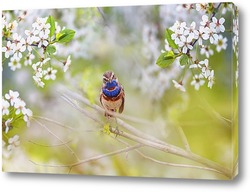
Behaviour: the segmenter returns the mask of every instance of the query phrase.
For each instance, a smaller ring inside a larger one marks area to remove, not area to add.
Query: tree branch
[[[115,134],[115,135],[123,137],[133,141],[158,150],[161,151],[182,157],[188,159],[206,166],[208,169],[212,169],[221,174],[229,178],[233,177],[232,176],[232,171],[228,170],[230,169],[225,168],[218,164],[212,161],[195,154],[188,150],[185,150],[179,147],[169,144],[158,139],[150,135],[148,135],[142,132],[130,125],[126,123],[120,119],[116,117],[118,125],[124,128],[124,129],[129,132],[121,131],[120,131],[115,128],[110,127],[110,132]],[[86,99],[74,93],[68,91],[69,97],[67,94],[63,94],[63,97],[67,99],[65,100],[70,103],[73,107],[87,115],[89,117],[90,117],[97,122],[103,124],[98,118],[91,116],[87,110],[83,109],[76,104],[76,103],[72,101],[71,96],[76,99],[100,113],[104,115],[104,109],[103,109],[97,105],[93,104],[92,104]],[[113,114],[112,112],[112,115],[116,115],[115,113]]]

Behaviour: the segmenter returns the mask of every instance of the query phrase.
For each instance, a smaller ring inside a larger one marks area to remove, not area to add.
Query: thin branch
[[[178,126],[176,127],[179,134],[183,143],[185,148],[187,151],[191,151],[187,138],[181,126]]]
[[[59,122],[46,117],[38,116],[32,116],[32,118],[36,118],[47,121],[48,122],[54,123],[55,124],[64,128],[69,129],[73,131],[76,131],[76,128],[72,128],[72,127],[66,125]],[[97,132],[95,130],[89,129],[84,129],[86,130],[82,130],[80,131],[91,132]]]
[[[45,121],[53,123],[62,127],[65,128],[72,130],[76,130],[75,129],[71,127],[61,123],[52,119],[46,118],[48,117],[36,116],[32,116],[32,118],[37,118],[38,119],[45,120]]]
[[[70,148],[68,144],[65,144],[65,142],[52,132],[48,127],[41,123],[36,119],[33,120],[42,127],[44,128],[52,135],[58,140],[62,143],[64,143],[64,146],[69,149],[69,150],[73,155],[73,157],[74,155],[76,159],[79,160],[78,156],[76,155],[74,151]]]
[[[204,98],[199,98],[202,100],[203,106],[200,106],[201,109],[205,111],[209,114],[212,116],[210,117],[215,117],[222,123],[227,127],[229,128],[232,122],[232,120],[228,119],[225,117],[224,117],[211,106]]]
[[[102,125],[102,126],[104,125],[101,120],[91,114],[86,110],[85,110],[77,105],[78,104],[67,96],[65,95],[60,96],[63,98],[61,99],[63,99],[73,107],[75,108],[86,116],[98,123]]]
[[[36,145],[43,147],[56,147],[65,145],[71,142],[72,141],[68,141],[63,143],[51,145],[47,145],[41,144],[30,140],[27,142],[29,142]]]
[[[203,170],[215,172],[220,174],[224,174],[223,173],[215,169],[210,168],[206,167],[198,166],[183,164],[170,163],[168,162],[158,160],[154,158],[148,156],[142,153],[141,151],[137,150],[135,151],[138,153],[144,158],[153,162],[163,165],[177,167],[186,168],[190,168]]]
[[[84,160],[80,160],[77,162],[72,164],[64,165],[59,165],[43,164],[37,163],[31,160],[29,161],[36,165],[40,166],[53,167],[68,167],[69,169],[69,174],[71,170],[71,169],[76,166],[86,163],[94,161],[111,156],[112,156],[126,152],[131,151],[135,149],[137,149],[143,146],[142,144],[136,144],[136,145],[129,147],[123,148],[125,149],[120,149],[115,151],[104,154],[98,155]]]

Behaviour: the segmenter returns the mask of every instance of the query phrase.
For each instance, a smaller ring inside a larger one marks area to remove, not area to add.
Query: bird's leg
[[[114,132],[117,138],[117,134],[118,136],[120,134],[120,130],[118,128],[117,118],[115,117],[114,116],[116,125],[115,128],[115,132]]]
[[[117,136],[118,135],[122,132],[118,129],[118,125],[117,118],[113,116],[108,116],[107,119],[109,123],[109,128],[111,133],[112,131],[115,135],[116,138]],[[116,129],[111,129],[114,127]]]

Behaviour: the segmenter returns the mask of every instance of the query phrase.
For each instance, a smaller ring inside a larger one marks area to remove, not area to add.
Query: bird
[[[106,111],[105,114],[106,117],[111,117],[113,116],[106,112],[117,112],[122,113],[124,109],[125,98],[125,94],[123,86],[119,83],[118,79],[114,73],[113,71],[106,71],[103,75],[103,83],[101,88],[100,97],[100,102],[103,107],[105,110]]]

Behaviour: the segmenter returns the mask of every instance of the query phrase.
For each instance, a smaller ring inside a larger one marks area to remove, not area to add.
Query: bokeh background
[[[9,69],[7,65],[3,63],[3,94],[7,93],[9,89],[18,90],[21,96],[32,110],[35,120],[31,122],[30,127],[19,126],[11,130],[7,136],[20,135],[20,146],[15,149],[12,154],[5,157],[3,148],[3,170],[7,172],[68,173],[68,168],[36,165],[30,161],[43,164],[62,165],[78,162],[73,153],[58,141],[55,136],[59,137],[69,145],[81,160],[101,154],[107,153],[125,147],[108,135],[101,132],[103,128],[73,108],[61,98],[61,87],[65,87],[70,90],[81,94],[92,102],[99,105],[99,95],[102,82],[102,75],[107,69],[115,72],[124,88],[126,94],[124,114],[136,118],[145,119],[149,124],[144,124],[129,122],[138,129],[176,146],[183,147],[177,127],[181,127],[185,133],[192,151],[197,154],[216,162],[229,169],[233,169],[237,160],[237,90],[235,79],[236,64],[232,51],[231,40],[232,36],[230,30],[224,33],[228,40],[227,50],[217,53],[210,57],[210,64],[215,71],[215,83],[212,90],[203,85],[198,92],[190,84],[190,76],[185,79],[186,93],[181,92],[174,87],[171,79],[178,79],[182,71],[177,62],[167,69],[160,69],[155,63],[165,44],[164,37],[165,29],[173,25],[176,20],[188,22],[200,21],[201,15],[196,12],[184,11],[176,5],[158,6],[111,7],[39,10],[28,10],[26,19],[18,29],[21,33],[34,22],[37,17],[46,17],[51,14],[62,25],[75,30],[76,34],[74,40],[66,46],[60,48],[57,54],[62,57],[68,54],[72,54],[72,63],[68,72],[58,74],[57,79],[46,84],[45,88],[39,88],[33,83],[30,69],[24,67],[14,72]],[[102,159],[97,161],[76,166],[71,170],[70,174],[156,177],[226,179],[224,176],[211,172],[189,168],[179,168],[161,165],[147,160],[134,151]],[[195,163],[185,159],[148,148],[142,148],[144,153],[163,161],[186,164]],[[232,16],[229,11],[224,17],[226,18],[225,29],[232,29]],[[20,11],[13,11],[9,16],[14,18]],[[71,128],[64,127],[54,122],[58,122]],[[47,117],[51,122],[43,120]],[[50,133],[48,129],[54,133]]]

